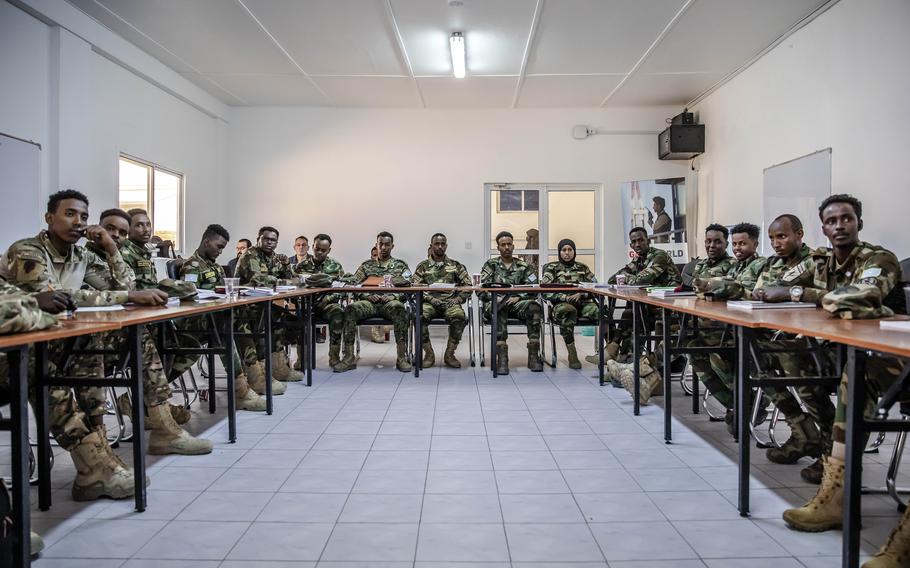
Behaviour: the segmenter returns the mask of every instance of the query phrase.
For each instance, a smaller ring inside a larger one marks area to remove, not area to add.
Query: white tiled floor
[[[630,399],[623,390],[597,386],[595,367],[571,372],[561,357],[559,367],[532,374],[524,368],[523,341],[512,339],[512,375],[493,380],[488,368],[426,369],[418,380],[394,370],[394,345],[364,344],[360,368],[346,374],[327,373],[323,350],[313,388],[291,383],[286,395],[275,398],[275,415],[239,413],[237,444],[226,443],[226,419],[195,407],[192,428],[216,441],[216,450],[209,456],[149,458],[149,510],[135,514],[130,501],[77,504],[68,499],[73,470],[66,454],[59,454],[54,470],[54,507],[46,514],[33,509],[33,522],[48,544],[37,567],[182,567],[460,567],[465,568],[630,567],[829,567],[839,565],[840,533],[804,534],[788,530],[780,519],[782,509],[801,503],[815,491],[800,480],[797,466],[772,465],[754,450],[752,518],[740,518],[736,509],[735,446],[722,425],[691,413],[691,400],[676,391],[674,445],[662,443],[662,407],[649,404],[634,418]],[[870,555],[896,522],[897,514],[888,498],[872,495],[864,497],[864,551]],[[891,447],[867,458],[866,482],[878,484]],[[590,338],[580,338],[580,345],[590,350]],[[2,464],[8,469],[9,453],[4,451]],[[119,450],[127,457],[129,444]]]

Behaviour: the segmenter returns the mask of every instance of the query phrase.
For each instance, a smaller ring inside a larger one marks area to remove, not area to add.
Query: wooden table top
[[[0,336],[0,349],[4,349],[19,346],[86,335],[119,329],[120,325],[115,323],[97,322],[84,322],[72,319],[68,320],[61,320],[57,327],[44,330]]]

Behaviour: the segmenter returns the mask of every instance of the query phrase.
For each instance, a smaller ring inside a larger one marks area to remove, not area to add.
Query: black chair
[[[485,366],[485,338],[488,333],[484,331],[485,327],[489,327],[491,323],[490,317],[484,312],[483,307],[485,303],[481,301],[481,315],[480,332],[478,337],[480,349],[480,367]],[[525,331],[517,333],[520,335],[525,334],[526,336],[526,325],[524,321],[517,318],[507,318],[506,326],[519,326],[525,329]],[[541,350],[540,356],[542,361],[546,360],[545,342],[542,337],[540,342]],[[536,301],[541,308],[541,313],[544,314],[544,305],[542,295],[536,294]],[[541,330],[544,330],[544,322],[541,320]],[[491,330],[489,334],[495,333]]]
[[[553,311],[556,305],[549,300],[544,300],[545,310],[545,314],[546,326],[548,330],[550,338],[551,353],[548,360],[542,356],[544,362],[551,367],[555,368],[557,363],[556,326],[553,316]],[[596,319],[584,318],[579,317],[575,326],[591,326],[598,327],[600,322]]]

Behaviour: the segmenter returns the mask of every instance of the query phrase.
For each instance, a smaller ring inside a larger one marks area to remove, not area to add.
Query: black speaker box
[[[704,152],[705,144],[705,125],[691,125],[682,124],[678,125],[672,125],[659,134],[659,160],[686,160],[696,157]]]

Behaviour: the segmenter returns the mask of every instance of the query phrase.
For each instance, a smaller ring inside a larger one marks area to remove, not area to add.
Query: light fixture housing
[[[453,68],[453,73],[455,77],[460,79],[465,77],[466,72],[465,61],[465,46],[464,37],[461,32],[453,32],[449,38],[451,55]]]

